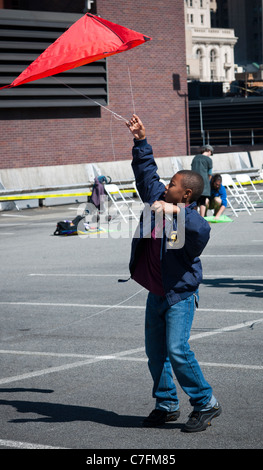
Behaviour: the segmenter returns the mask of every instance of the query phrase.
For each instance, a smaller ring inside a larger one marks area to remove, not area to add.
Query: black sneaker
[[[209,410],[205,411],[193,411],[189,416],[190,419],[188,421],[185,425],[182,431],[187,432],[199,432],[204,430],[209,426],[211,425],[211,420],[216,417],[220,415],[222,411],[222,409],[219,403],[217,403],[214,407]]]
[[[144,418],[143,423],[142,421],[143,426],[148,427],[154,427],[162,425],[166,423],[166,422],[175,421],[179,418],[180,414],[180,411],[178,410],[172,412],[168,412],[164,410],[156,409],[154,409],[150,414],[148,417]]]

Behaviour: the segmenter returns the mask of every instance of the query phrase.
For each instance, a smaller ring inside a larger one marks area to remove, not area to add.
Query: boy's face
[[[184,203],[188,202],[188,195],[189,190],[185,189],[182,184],[183,175],[176,173],[172,178],[170,182],[165,188],[165,202],[170,203],[176,204],[179,203]]]

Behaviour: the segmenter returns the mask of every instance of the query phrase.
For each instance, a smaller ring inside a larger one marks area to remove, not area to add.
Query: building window
[[[204,16],[205,15],[201,14],[201,24],[204,24]]]
[[[216,78],[216,52],[213,48],[210,52],[210,77],[212,81]]]
[[[193,24],[194,22],[194,16],[192,13],[190,16],[190,23]]]
[[[213,63],[215,62],[216,55],[215,50],[212,49],[210,53],[210,62]]]
[[[203,77],[203,66],[202,57],[202,53],[201,49],[198,49],[196,52],[196,58],[198,59],[199,65],[199,78],[202,79]]]

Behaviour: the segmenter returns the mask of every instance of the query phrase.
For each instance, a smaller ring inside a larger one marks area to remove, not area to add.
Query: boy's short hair
[[[198,200],[199,198],[202,194],[204,187],[204,181],[201,175],[198,173],[194,171],[190,170],[181,170],[177,173],[183,175],[182,182],[184,189],[191,189],[192,191],[192,196],[190,200],[191,203]]]

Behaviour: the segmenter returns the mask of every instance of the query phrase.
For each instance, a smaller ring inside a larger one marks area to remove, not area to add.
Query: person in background
[[[211,183],[210,182],[211,190],[211,194],[209,198],[207,198],[206,203],[206,214],[208,209],[213,210],[214,210],[214,215],[217,220],[222,215],[225,210],[227,206],[227,195],[225,187],[222,184],[222,178],[220,174],[216,174],[212,176]]]
[[[211,158],[214,152],[213,147],[209,145],[205,145],[200,149],[200,153],[195,156],[192,161],[191,165],[191,169],[201,175],[204,181],[204,189],[197,203],[198,207],[200,207],[200,215],[204,218],[207,209],[206,204],[206,199],[210,197],[210,182],[212,175],[213,162]]]

